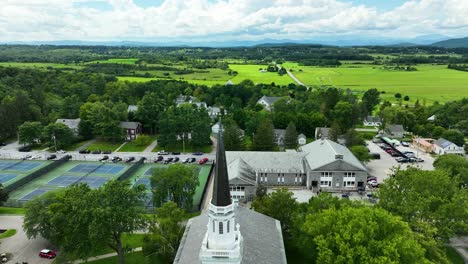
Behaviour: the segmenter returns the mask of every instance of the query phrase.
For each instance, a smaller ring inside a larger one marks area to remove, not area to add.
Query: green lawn
[[[24,213],[25,213],[23,208],[19,208],[5,207],[0,207],[0,215],[24,215]]]
[[[124,64],[134,64],[139,60],[136,58],[114,58],[116,59],[100,60],[92,61],[85,64],[105,63],[109,63]]]
[[[195,152],[200,151],[204,153],[209,153],[212,151],[213,147],[212,145],[208,145],[201,147],[194,147],[189,144],[185,144],[185,152],[183,146],[182,142],[178,142],[177,145],[173,146],[165,146],[167,147],[157,146],[155,147],[152,152],[157,152],[163,150],[170,152],[177,152],[191,153]]]
[[[449,260],[452,264],[463,264],[465,263],[462,256],[460,256],[460,255],[453,247],[449,246],[445,246],[446,253]]]
[[[64,150],[69,151],[74,151],[78,149],[82,146],[90,142],[92,140],[87,140],[83,141],[77,142],[71,145],[64,149]]]
[[[2,239],[10,237],[16,234],[16,229],[8,229],[8,230],[1,234],[0,235],[0,239]]]
[[[235,83],[235,84],[247,79],[251,80],[255,83],[262,83],[269,84],[273,82],[278,85],[287,85],[291,83],[296,83],[286,74],[281,76],[275,72],[260,72],[260,68],[266,69],[267,65],[238,64],[230,64],[229,67],[231,69],[238,72],[238,75],[230,79]]]
[[[143,146],[140,146],[135,143],[135,141],[131,141],[126,143],[122,148],[120,148],[118,152],[141,152],[145,150],[152,142],[157,139],[157,136],[151,136],[152,141],[151,142],[151,143]]]
[[[359,91],[364,91],[371,88],[376,88],[380,91],[386,91],[382,96],[385,100],[397,101],[394,97],[394,93],[401,93],[403,96],[408,95],[410,98],[409,104],[413,104],[418,98],[421,103],[424,99],[427,103],[432,103],[436,101],[443,102],[460,99],[464,97],[468,97],[468,73],[454,70],[447,69],[447,65],[435,65],[423,64],[415,66],[418,70],[410,72],[383,69],[381,65],[346,65],[336,68],[329,68],[309,66],[300,66],[296,63],[283,63],[283,66],[288,69],[292,69],[295,76],[304,83],[309,86],[318,86],[327,85]]]
[[[142,252],[133,252],[126,255],[126,264],[140,264],[147,263],[147,261]],[[118,259],[116,255],[115,257],[112,257],[95,261],[87,262],[89,264],[113,264],[118,263]],[[154,264],[170,264],[159,259],[157,259],[152,262]]]
[[[27,68],[46,69],[50,68],[61,69],[71,68],[74,69],[80,69],[84,67],[79,65],[74,64],[70,64],[50,63],[40,63],[20,62],[0,62],[0,66],[7,67]]]
[[[87,147],[87,149],[92,151],[95,150],[109,150],[114,151],[123,143],[119,142],[114,143],[101,140],[96,140],[94,143]]]

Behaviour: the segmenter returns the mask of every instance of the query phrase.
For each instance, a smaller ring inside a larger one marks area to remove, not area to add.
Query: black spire
[[[222,125],[220,122],[220,126],[218,134],[218,138],[215,168],[215,176],[213,190],[213,194],[211,203],[216,206],[227,206],[231,204],[228,173],[227,170],[227,165],[224,146],[223,139],[223,134]]]

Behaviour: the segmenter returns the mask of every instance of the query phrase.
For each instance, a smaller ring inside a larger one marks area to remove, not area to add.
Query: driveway
[[[372,160],[366,164],[370,175],[377,177],[378,182],[383,182],[384,179],[388,178],[391,173],[393,168],[400,166],[400,169],[406,170],[409,166],[418,167],[424,170],[434,170],[433,164],[434,158],[428,154],[418,150],[412,146],[408,147],[397,147],[401,151],[410,151],[414,152],[417,156],[424,159],[424,162],[416,163],[410,164],[412,163],[398,163],[395,158],[390,155],[384,151],[377,145],[370,141],[366,141],[366,142],[371,153],[380,153],[381,159],[376,160]]]
[[[30,264],[49,264],[53,262],[53,260],[45,259],[39,257],[38,254],[42,249],[47,248],[52,248],[52,245],[48,241],[41,237],[34,239],[28,239],[22,227],[23,221],[23,216],[5,215],[0,215],[0,228],[5,229],[16,229],[17,232],[14,236],[0,240],[0,253],[5,253],[7,252],[13,254],[13,258],[7,263],[13,263],[20,262],[18,263],[26,262]]]

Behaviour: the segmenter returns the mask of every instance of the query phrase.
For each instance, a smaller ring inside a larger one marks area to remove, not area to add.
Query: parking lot
[[[414,152],[416,157],[424,159],[424,162],[406,163],[398,163],[391,155],[387,153],[376,144],[371,141],[366,141],[367,146],[371,153],[380,153],[380,159],[371,160],[365,165],[368,169],[369,175],[377,177],[379,183],[388,178],[394,168],[400,167],[400,169],[406,169],[409,167],[418,167],[425,170],[432,170],[435,168],[433,166],[434,158],[430,155],[419,150],[411,145],[408,147],[398,146],[397,149],[403,152],[408,151]]]

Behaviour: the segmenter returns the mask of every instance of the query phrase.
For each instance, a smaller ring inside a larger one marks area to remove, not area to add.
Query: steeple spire
[[[223,138],[223,131],[221,121],[218,135],[217,150],[216,157],[215,172],[215,176],[213,188],[213,194],[211,204],[222,207],[230,205],[231,203],[229,184],[225,152]]]

